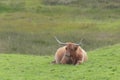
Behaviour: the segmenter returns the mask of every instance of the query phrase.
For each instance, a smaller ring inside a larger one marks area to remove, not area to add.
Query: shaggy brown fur
[[[70,42],[65,45],[66,46],[61,47],[56,51],[55,56],[55,61],[53,61],[53,63],[60,64],[72,64],[77,65],[82,63],[86,61],[87,59],[87,54],[80,46],[76,45],[74,44],[76,43],[72,43]]]

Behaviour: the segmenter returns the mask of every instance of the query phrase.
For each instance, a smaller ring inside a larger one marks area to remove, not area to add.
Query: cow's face
[[[67,43],[65,50],[66,48],[66,55],[71,56],[71,57],[75,55],[76,53],[76,51],[78,47],[79,46],[74,44],[74,43],[68,42],[70,43]]]
[[[78,45],[73,44],[75,43],[68,42],[70,43],[67,43],[65,48],[66,52],[63,57],[61,61],[62,64],[72,64],[73,63],[72,56],[73,58],[76,54],[76,51],[78,47]]]

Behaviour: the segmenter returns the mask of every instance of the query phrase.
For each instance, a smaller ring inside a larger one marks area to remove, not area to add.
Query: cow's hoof
[[[56,64],[56,61],[53,61],[50,63],[55,64]]]

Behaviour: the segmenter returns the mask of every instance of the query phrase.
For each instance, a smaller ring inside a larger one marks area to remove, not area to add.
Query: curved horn
[[[82,44],[83,39],[82,38],[78,44],[74,44],[78,46]]]
[[[74,45],[79,46],[80,46],[80,43]]]
[[[62,45],[66,45],[66,43],[64,43],[58,40],[56,36],[54,37],[58,43]]]

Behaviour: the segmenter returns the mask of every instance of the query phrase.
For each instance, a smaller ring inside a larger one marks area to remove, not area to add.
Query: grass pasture
[[[92,51],[88,52],[89,60],[85,63],[82,64],[78,66],[68,65],[54,65],[49,63],[53,60],[53,56],[37,56],[29,55],[11,54],[0,54],[0,68],[0,76],[1,80],[47,80],[45,79],[54,80],[67,80],[65,79],[74,80],[93,80],[91,79],[98,80],[119,80],[120,76],[120,69],[119,71],[120,65],[120,58],[119,60],[120,54],[120,45],[118,44],[119,45],[110,46],[102,48]]]
[[[0,80],[119,80],[120,78],[120,50],[120,0],[0,0]],[[81,47],[87,51],[89,58],[87,62],[82,64],[78,66],[70,65],[54,65],[49,63],[54,59],[54,54],[56,50],[60,45],[55,41],[54,36],[57,36],[59,40],[65,42],[70,41],[78,43],[82,40]]]

